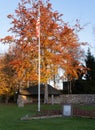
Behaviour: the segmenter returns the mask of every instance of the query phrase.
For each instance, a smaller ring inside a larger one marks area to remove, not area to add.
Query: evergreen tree
[[[91,53],[90,49],[88,47],[88,49],[85,62],[87,68],[86,79],[89,80],[95,80],[95,58]]]

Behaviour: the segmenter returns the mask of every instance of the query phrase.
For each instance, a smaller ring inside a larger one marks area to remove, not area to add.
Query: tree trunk
[[[27,82],[27,88],[29,88],[29,79]]]
[[[5,100],[5,104],[8,104],[9,98],[8,94],[7,96],[6,94]]]
[[[72,85],[70,80],[70,94],[72,94]]]
[[[68,86],[68,95],[70,93],[69,88],[70,84],[69,86],[69,81],[67,81],[68,85],[67,88]]]
[[[48,86],[49,85],[45,84],[44,93],[44,104],[48,104]]]

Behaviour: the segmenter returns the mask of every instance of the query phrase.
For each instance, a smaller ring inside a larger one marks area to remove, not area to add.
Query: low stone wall
[[[65,94],[63,95],[51,97],[49,97],[49,103],[54,104],[95,104],[95,94]],[[18,106],[22,106],[26,103],[33,103],[33,101],[32,97],[30,98],[29,98],[25,96],[19,95],[19,97],[17,101]]]
[[[67,104],[95,104],[95,94],[65,94],[63,95],[58,96],[60,97],[55,98],[54,103],[58,103]]]

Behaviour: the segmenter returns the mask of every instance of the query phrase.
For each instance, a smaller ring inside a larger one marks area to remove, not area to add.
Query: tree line
[[[91,54],[90,48],[88,48],[87,53],[85,56],[84,61],[84,66],[83,64],[84,68],[84,71],[82,71],[78,69],[78,74],[79,75],[77,79],[75,81],[75,79],[71,81],[71,89],[73,94],[95,94],[95,59],[94,55]],[[65,85],[63,93],[70,93],[70,82],[64,82],[64,87]],[[79,72],[81,72],[80,74]]]

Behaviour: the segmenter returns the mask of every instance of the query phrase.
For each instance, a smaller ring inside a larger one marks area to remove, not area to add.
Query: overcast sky
[[[80,41],[87,42],[92,46],[92,51],[94,55],[95,47],[95,34],[94,30],[95,26],[95,0],[50,0],[51,4],[52,2],[53,9],[58,11],[60,13],[65,14],[63,15],[63,19],[65,22],[69,22],[70,25],[73,25],[75,23],[76,19],[79,19],[81,25],[86,25],[83,31],[81,31],[79,35]],[[1,0],[0,3],[0,38],[5,36],[9,34],[7,31],[11,26],[10,23],[11,22],[7,17],[8,14],[13,14],[15,9],[16,9],[18,2],[20,2],[20,0]],[[2,53],[6,52],[7,48],[6,46],[1,45],[1,42],[0,44],[0,53]]]

